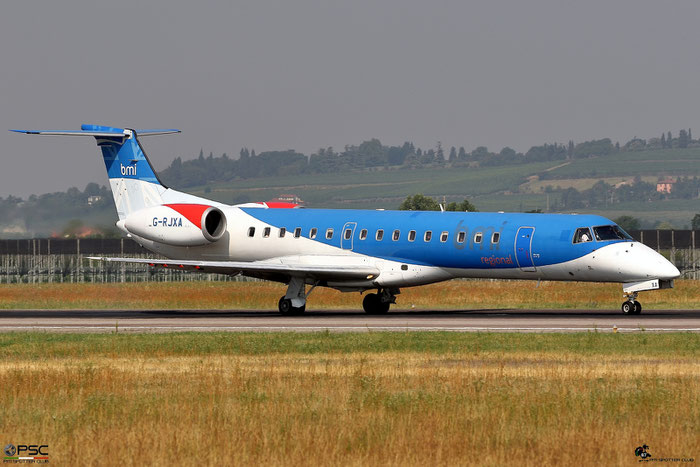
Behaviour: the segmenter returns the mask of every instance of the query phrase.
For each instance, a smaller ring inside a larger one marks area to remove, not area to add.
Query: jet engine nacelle
[[[227,226],[226,218],[223,212],[216,207],[197,204],[168,204],[144,209],[134,212],[125,219],[123,226],[129,233],[150,240],[174,246],[199,246],[218,241],[225,233]]]

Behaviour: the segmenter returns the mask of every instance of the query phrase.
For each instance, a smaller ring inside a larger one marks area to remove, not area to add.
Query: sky
[[[547,142],[582,141],[607,137],[623,143],[631,138],[660,136],[663,131],[693,128],[700,135],[698,93],[700,78],[700,3],[695,0],[576,0],[481,1],[459,0],[321,0],[182,1],[11,0],[3,3],[0,30],[0,196],[38,194],[107,181],[103,163],[92,138],[37,137],[10,133],[6,129],[77,129],[84,123],[136,128],[180,128],[183,134],[147,138],[142,142],[156,169],[165,169],[175,157],[194,158],[201,151],[237,156],[242,146],[260,151],[294,149],[308,154],[323,146],[338,149],[376,137],[389,146],[409,140],[421,148],[463,146],[469,151],[480,145],[497,151],[506,145],[520,151]]]

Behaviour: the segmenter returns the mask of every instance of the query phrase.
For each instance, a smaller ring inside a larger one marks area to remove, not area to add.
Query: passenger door
[[[352,250],[353,248],[353,244],[354,234],[357,226],[357,222],[347,222],[343,227],[341,234],[341,249]]]
[[[520,227],[517,233],[515,246],[516,260],[521,270],[525,272],[535,272],[536,270],[532,257],[531,251],[532,241],[535,229],[532,227]]]

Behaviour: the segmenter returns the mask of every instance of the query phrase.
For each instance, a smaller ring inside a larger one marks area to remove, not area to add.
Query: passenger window
[[[294,238],[299,238],[301,235],[301,228],[297,227],[294,231]]]
[[[250,237],[254,237],[255,231],[255,227],[249,227],[248,232],[248,236]]]
[[[482,242],[483,235],[482,232],[477,232],[474,237],[474,243],[476,243],[478,244]]]
[[[284,238],[286,234],[286,228],[282,227],[279,231],[279,236],[280,238]]]
[[[344,235],[345,240],[350,240],[352,236],[352,229],[349,228],[345,230]]]
[[[400,238],[400,230],[394,230],[392,236],[392,240],[394,241],[398,241]]]
[[[498,232],[494,232],[492,235],[491,242],[492,244],[496,244],[499,243],[500,239],[500,233]]]
[[[368,231],[366,230],[368,229],[362,229],[360,233],[359,239],[361,240],[365,240],[367,236]]]
[[[448,240],[448,232],[446,231],[441,232],[440,241],[444,243],[445,242]]]
[[[332,228],[328,228],[326,232],[326,239],[331,239],[333,238],[334,230]]]
[[[592,241],[593,237],[592,236],[589,227],[583,228],[578,228],[575,233],[573,243],[581,243],[588,242]]]
[[[382,229],[378,229],[376,233],[376,239],[377,241],[381,241],[383,238],[384,231]]]
[[[457,242],[460,243],[464,243],[464,242],[466,238],[466,232],[462,231],[460,231],[459,233],[458,231]]]
[[[271,228],[269,227],[265,227],[263,231],[263,236],[264,238],[268,238],[270,235]]]
[[[426,242],[430,242],[432,238],[432,231],[426,231],[424,234],[424,241]]]
[[[309,238],[311,239],[315,239],[317,235],[317,228],[312,228],[310,231]]]
[[[408,236],[408,241],[411,242],[415,241],[416,235],[416,231],[414,230],[410,230]]]

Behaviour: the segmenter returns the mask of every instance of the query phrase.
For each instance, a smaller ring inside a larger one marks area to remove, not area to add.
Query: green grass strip
[[[263,333],[196,333],[132,334],[65,334],[28,332],[0,334],[0,357],[5,361],[15,359],[38,359],[94,356],[118,357],[143,355],[155,357],[220,354],[225,355],[309,354],[331,353],[342,354],[357,352],[379,353],[388,352],[416,352],[436,354],[493,352],[510,353],[538,352],[551,354],[570,353],[589,355],[656,355],[686,357],[700,357],[700,333],[678,333],[650,334],[645,333],[619,334],[593,332],[558,334],[508,333],[398,332],[336,333],[327,332],[305,333],[281,332]]]

